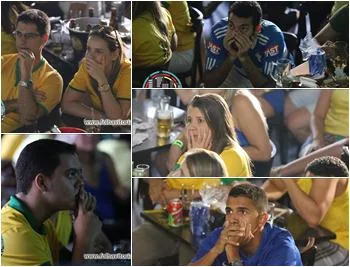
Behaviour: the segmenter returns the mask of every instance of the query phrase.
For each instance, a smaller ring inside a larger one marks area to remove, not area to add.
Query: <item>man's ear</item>
[[[112,59],[113,61],[118,59],[120,56],[120,50],[118,49],[112,52]]]
[[[258,223],[259,227],[259,228],[263,228],[266,223],[268,220],[269,216],[267,212],[264,212],[260,214]]]
[[[47,192],[49,187],[48,182],[48,177],[43,174],[39,173],[34,179],[34,186],[41,192]]]
[[[47,33],[45,33],[45,34],[41,36],[41,37],[43,41],[43,45],[45,45],[47,42],[49,38],[49,34]]]
[[[261,24],[259,23],[255,28],[255,32],[258,33],[260,33],[262,28]]]

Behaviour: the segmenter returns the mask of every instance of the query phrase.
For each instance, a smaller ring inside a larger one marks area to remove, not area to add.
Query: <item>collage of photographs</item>
[[[349,266],[349,1],[124,1],[1,1],[1,266],[55,265],[94,266]]]

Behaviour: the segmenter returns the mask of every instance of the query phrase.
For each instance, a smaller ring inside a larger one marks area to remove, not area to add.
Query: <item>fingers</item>
[[[204,148],[209,149],[207,150],[211,150],[211,146],[212,138],[211,130],[209,128],[208,131],[206,135],[206,138],[204,144]]]
[[[39,102],[45,101],[47,99],[46,94],[46,93],[40,90],[34,90],[34,95],[36,100]]]

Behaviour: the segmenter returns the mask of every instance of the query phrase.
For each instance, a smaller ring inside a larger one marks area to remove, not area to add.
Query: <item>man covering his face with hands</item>
[[[223,227],[216,228],[202,243],[196,255],[192,260],[191,265],[248,265],[252,266],[259,265],[267,266],[280,265],[290,265],[295,266],[302,265],[300,254],[290,233],[286,230],[267,223],[268,217],[267,211],[268,207],[268,202],[264,191],[255,185],[247,183],[243,183],[235,186],[231,189],[227,200],[226,213],[226,219]]]

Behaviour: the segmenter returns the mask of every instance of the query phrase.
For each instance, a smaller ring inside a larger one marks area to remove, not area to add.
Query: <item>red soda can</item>
[[[168,214],[168,225],[174,227],[178,227],[182,225],[183,223],[183,205],[181,200],[177,198],[169,201],[167,208]]]

